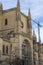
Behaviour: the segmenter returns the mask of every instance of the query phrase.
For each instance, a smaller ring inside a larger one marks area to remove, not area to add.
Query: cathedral
[[[14,56],[20,57],[18,58],[24,59],[24,65],[43,65],[43,44],[39,42],[37,42],[37,39],[34,30],[33,32],[33,36],[32,33],[32,26],[31,17],[30,8],[28,11],[28,16],[27,16],[23,13],[21,12],[20,8],[20,4],[19,0],[18,0],[17,5],[17,7],[5,10],[3,10],[3,6],[0,2],[0,60],[3,60],[1,61],[11,58],[12,59],[16,57]]]

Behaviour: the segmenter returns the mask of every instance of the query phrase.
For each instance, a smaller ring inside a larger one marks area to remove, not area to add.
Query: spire
[[[0,11],[1,11],[3,7],[1,1],[0,4]]]
[[[3,7],[1,1],[0,3],[0,13],[1,15],[3,11]]]
[[[35,32],[33,29],[33,37],[36,37]]]
[[[20,11],[20,4],[19,0],[18,0],[17,5],[17,10]]]
[[[37,41],[36,35],[34,29],[33,32],[33,39]]]
[[[31,28],[32,28],[31,17],[30,9],[29,7],[28,14],[28,20],[27,18],[28,23],[28,27]]]
[[[29,7],[28,14],[28,19],[31,20],[31,16],[30,9]]]

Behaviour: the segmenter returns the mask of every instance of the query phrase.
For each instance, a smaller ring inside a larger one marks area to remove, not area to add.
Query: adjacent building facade
[[[13,60],[14,56],[21,57],[19,58],[24,59],[25,63],[24,61],[24,65],[38,65],[39,64],[43,65],[43,44],[38,44],[38,42],[37,42],[35,34],[32,35],[32,29],[31,16],[30,10],[29,8],[28,15],[29,16],[24,15],[20,10],[20,4],[19,0],[18,0],[17,5],[17,7],[6,10],[3,10],[3,7],[1,3],[0,4],[0,57],[2,60],[9,59],[11,57]],[[40,48],[40,53],[39,50],[39,46]],[[41,61],[41,63],[38,62]]]

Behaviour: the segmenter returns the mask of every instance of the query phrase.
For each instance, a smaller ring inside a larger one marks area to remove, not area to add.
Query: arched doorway
[[[31,65],[31,46],[29,42],[27,42],[29,41],[25,39],[23,42],[22,47],[22,53],[23,65]]]

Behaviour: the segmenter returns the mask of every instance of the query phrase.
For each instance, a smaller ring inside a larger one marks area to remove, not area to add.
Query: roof
[[[12,11],[17,9],[16,6],[15,8],[7,9],[8,10],[3,10],[3,13],[6,12]]]
[[[11,8],[6,10],[3,10],[3,13],[8,12],[15,10],[17,10],[16,6],[15,8]],[[21,14],[27,18],[27,16],[25,14],[20,11]]]
[[[20,12],[21,14],[27,18],[27,17],[24,13]]]

